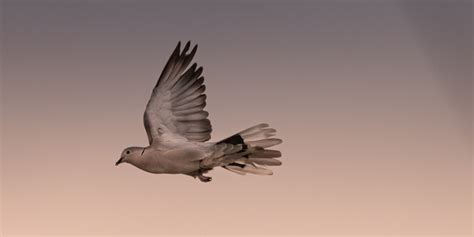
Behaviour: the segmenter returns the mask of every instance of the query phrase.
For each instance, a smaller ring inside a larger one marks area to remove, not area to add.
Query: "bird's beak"
[[[123,161],[124,157],[122,157],[115,163],[116,167],[118,165]]]

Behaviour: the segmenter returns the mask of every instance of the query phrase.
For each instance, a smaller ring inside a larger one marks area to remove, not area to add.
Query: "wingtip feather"
[[[185,46],[182,51],[182,55],[186,55],[185,54],[188,50],[190,46],[190,41],[188,41],[185,45]]]

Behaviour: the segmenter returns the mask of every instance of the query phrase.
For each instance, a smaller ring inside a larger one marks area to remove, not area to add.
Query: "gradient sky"
[[[3,235],[101,235],[176,234],[333,235],[422,235],[469,236],[472,232],[472,41],[472,1],[283,1],[278,3],[241,1],[216,2],[168,1],[9,1],[1,3],[1,174],[2,184],[1,227]],[[283,154],[283,166],[275,168],[272,177],[240,176],[218,168],[212,172],[213,182],[206,184],[182,175],[151,175],[128,165],[114,166],[123,148],[132,145],[146,145],[147,140],[142,121],[142,114],[153,85],[177,42],[188,40],[200,44],[195,61],[204,67],[210,116],[214,129],[212,141],[218,140],[257,123],[266,122],[276,128],[284,143],[279,146]]]

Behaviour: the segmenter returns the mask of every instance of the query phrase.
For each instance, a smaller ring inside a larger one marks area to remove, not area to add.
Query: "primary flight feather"
[[[269,138],[275,135],[276,130],[271,128],[266,124],[256,125],[218,142],[206,142],[211,138],[212,127],[208,117],[209,113],[205,111],[206,101],[204,79],[201,75],[203,70],[194,63],[189,67],[197,49],[197,44],[190,51],[190,42],[187,42],[182,50],[179,42],[165,66],[153,90],[144,114],[144,123],[150,145],[146,147],[130,147],[125,149],[116,164],[129,163],[145,171],[153,173],[184,174],[197,178],[204,182],[210,182],[212,178],[203,175],[215,167],[222,167],[230,171],[240,174],[252,173],[254,174],[271,175],[272,171],[264,167],[269,166],[281,165],[280,161],[274,158],[282,157],[278,150],[271,150],[266,148],[279,144],[283,141],[276,138]]]

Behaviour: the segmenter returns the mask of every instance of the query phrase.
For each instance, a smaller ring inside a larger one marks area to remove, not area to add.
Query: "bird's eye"
[[[130,154],[130,153],[129,149],[127,152],[126,150],[126,154]]]

